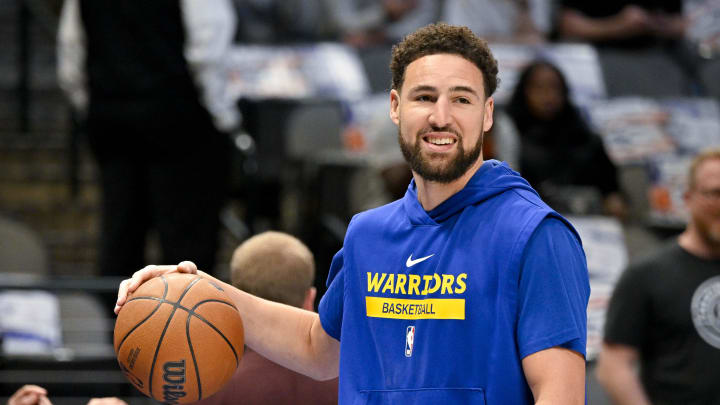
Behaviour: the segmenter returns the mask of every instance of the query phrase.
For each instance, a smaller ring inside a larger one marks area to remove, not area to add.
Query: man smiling
[[[423,183],[422,187],[436,184],[444,190],[439,197],[445,199],[448,192],[453,194],[459,190],[484,162],[481,158],[483,135],[492,126],[493,98],[484,96],[482,73],[475,64],[461,56],[452,54],[436,54],[423,57],[409,64],[405,69],[403,98],[400,93],[402,82],[395,85],[391,93],[391,118],[398,126],[400,147],[414,174],[416,183]],[[400,69],[397,62],[395,69]],[[435,205],[425,208],[430,210]]]
[[[531,404],[584,404],[585,370],[586,312],[589,290],[587,267],[579,238],[569,223],[542,202],[529,184],[502,162],[482,160],[482,135],[491,128],[494,103],[492,95],[497,85],[497,65],[487,45],[467,28],[440,24],[423,27],[393,48],[390,117],[399,127],[399,144],[414,173],[404,198],[353,217],[342,248],[334,257],[328,279],[328,290],[321,302],[318,315],[264,301],[226,286],[245,322],[247,344],[259,353],[294,370],[320,378],[339,376],[340,404]],[[199,272],[192,263],[184,262],[177,266],[148,266],[120,285],[118,307],[142,281],[168,271]]]

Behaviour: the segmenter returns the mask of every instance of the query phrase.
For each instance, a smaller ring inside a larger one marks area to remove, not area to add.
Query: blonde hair
[[[693,190],[695,187],[697,182],[696,179],[696,175],[699,168],[705,161],[713,159],[720,159],[720,148],[710,148],[702,151],[697,155],[696,155],[692,161],[688,172],[687,185],[687,190]]]
[[[315,272],[315,265],[313,256],[309,249],[299,240],[291,235],[279,232],[269,231],[254,236],[244,242],[235,250],[231,262],[231,283],[242,290],[262,298],[294,306],[301,307],[308,289],[313,285]]]

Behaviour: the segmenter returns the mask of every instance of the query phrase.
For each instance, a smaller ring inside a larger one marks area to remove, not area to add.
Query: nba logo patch
[[[405,356],[407,357],[411,357],[413,352],[414,343],[415,331],[415,326],[408,326],[406,330],[406,335]]]

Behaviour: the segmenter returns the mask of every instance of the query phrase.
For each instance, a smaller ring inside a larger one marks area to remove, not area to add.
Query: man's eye
[[[416,98],[417,101],[427,102],[432,101],[432,97],[428,95],[421,95]]]
[[[457,97],[457,101],[460,103],[465,104],[471,104],[471,101],[469,99],[462,97],[458,98]]]

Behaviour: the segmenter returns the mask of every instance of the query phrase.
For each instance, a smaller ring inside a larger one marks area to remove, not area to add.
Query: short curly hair
[[[478,37],[468,27],[453,26],[443,23],[428,25],[407,36],[399,43],[393,46],[390,67],[392,74],[392,89],[400,90],[404,81],[405,70],[410,63],[424,56],[444,53],[459,55],[475,64],[483,74],[485,97],[491,96],[497,88],[498,82],[497,76],[498,72],[497,61],[493,56],[486,41]]]

